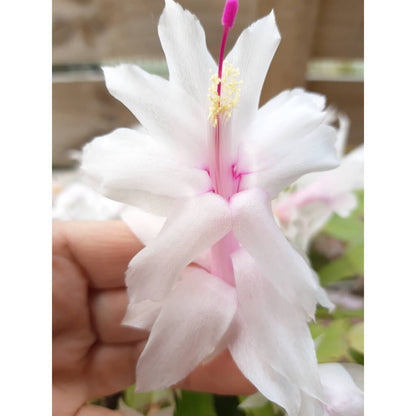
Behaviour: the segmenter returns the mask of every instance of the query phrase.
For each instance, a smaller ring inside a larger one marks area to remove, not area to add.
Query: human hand
[[[136,362],[146,343],[148,332],[126,327],[120,324],[126,310],[128,302],[124,281],[124,273],[130,260],[143,246],[122,221],[95,222],[74,221],[70,222],[55,222],[53,229],[53,410],[53,416],[114,416],[121,413],[100,407],[86,404],[89,400],[118,392],[134,383]],[[199,367],[180,383],[178,387],[191,390],[204,391],[220,394],[251,394],[256,390],[243,376],[234,363],[228,350],[209,363]]]

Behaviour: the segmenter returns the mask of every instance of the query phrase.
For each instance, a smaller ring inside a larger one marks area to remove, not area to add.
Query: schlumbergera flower
[[[324,416],[362,416],[364,413],[364,369],[362,365],[351,363],[326,363],[317,365],[326,400],[324,407]],[[262,407],[267,403],[267,399],[259,392],[243,400],[241,407],[246,409]],[[316,414],[314,408],[317,405],[306,396],[303,397],[299,416],[308,416]]]
[[[111,94],[124,103],[142,124],[143,130],[119,129],[85,146],[82,167],[90,182],[108,197],[142,209],[129,222],[133,230],[147,245],[130,262],[126,275],[129,304],[124,324],[150,330],[149,339],[137,365],[136,390],[148,391],[177,383],[196,367],[227,348],[243,374],[269,399],[283,406],[290,416],[298,414],[303,394],[317,402],[325,401],[319,378],[314,346],[307,323],[314,315],[320,289],[309,266],[284,237],[272,214],[271,199],[305,173],[333,168],[338,164],[334,143],[337,130],[328,124],[324,97],[298,89],[284,92],[258,109],[260,93],[269,65],[280,40],[273,12],[253,24],[241,34],[236,44],[224,60],[225,43],[237,11],[238,1],[227,1],[223,17],[224,33],[218,67],[207,49],[204,32],[196,17],[171,0],[167,0],[158,28],[169,71],[169,80],[152,75],[133,65],[104,68],[106,84]]]
[[[357,198],[354,192],[363,188],[363,175],[364,165],[363,156],[364,150],[362,145],[344,156],[344,152],[349,129],[349,120],[345,115],[339,114],[339,121],[340,127],[337,134],[336,147],[338,156],[341,160],[340,166],[327,172],[311,173],[303,176],[292,185],[289,190],[281,193],[272,203],[273,211],[285,234],[296,247],[305,253],[308,249],[311,239],[328,221],[334,213],[346,218],[357,205]]]

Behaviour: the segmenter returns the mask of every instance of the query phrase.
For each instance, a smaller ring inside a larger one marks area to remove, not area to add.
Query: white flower
[[[197,19],[171,0],[167,0],[158,28],[170,73],[169,81],[145,72],[137,66],[127,65],[104,69],[106,83],[110,93],[124,103],[143,125],[144,131],[119,129],[85,146],[82,167],[92,185],[108,197],[143,209],[130,224],[147,246],[132,259],[125,275],[130,303],[124,323],[151,330],[148,342],[138,362],[136,387],[139,392],[176,384],[199,364],[227,348],[243,374],[269,399],[283,406],[291,416],[298,414],[302,395],[323,399],[313,342],[307,323],[314,315],[320,288],[306,262],[290,245],[275,222],[271,208],[271,199],[305,173],[332,168],[338,163],[334,146],[336,130],[328,125],[324,97],[301,90],[285,91],[258,109],[261,88],[271,60],[280,40],[273,13],[256,22],[243,32],[228,56],[221,76],[216,76],[217,65],[207,50],[203,29]],[[214,95],[221,88],[220,99]],[[143,225],[147,236],[141,237]]]
[[[120,203],[107,198],[98,193],[84,184],[79,182],[74,182],[64,187],[54,198],[52,211],[53,219],[60,220],[106,220],[119,218],[124,205]]]
[[[307,174],[294,183],[289,191],[282,192],[277,199],[273,201],[273,211],[279,222],[285,234],[296,247],[302,251],[306,252],[312,238],[327,222],[334,213],[346,218],[356,206],[357,202],[355,191],[363,188],[363,146],[361,145],[343,157],[339,167],[328,172]],[[342,158],[349,129],[349,119],[345,116],[339,114],[340,127],[338,131],[336,144],[338,156]]]
[[[318,365],[320,379],[322,384],[326,402],[324,406],[324,416],[364,416],[364,372],[363,366],[352,363],[326,363]],[[302,405],[298,416],[315,416],[322,413],[322,408],[320,403],[313,399],[304,396],[302,399]],[[267,403],[267,399],[259,392],[246,398],[239,407],[246,409],[262,407]]]
[[[363,366],[352,363],[326,363],[319,365],[319,374],[326,400],[326,405],[324,405],[324,416],[364,416],[364,373]],[[303,396],[301,410],[298,416],[315,416],[320,411],[313,411],[321,405],[309,397]]]

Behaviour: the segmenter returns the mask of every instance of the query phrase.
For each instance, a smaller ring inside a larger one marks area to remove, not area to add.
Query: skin
[[[144,247],[123,222],[118,221],[98,222],[75,221],[71,222],[55,222],[53,226],[53,281],[52,285],[53,327],[53,416],[121,416],[120,412],[85,404],[90,400],[121,391],[135,383],[135,367],[149,333],[120,325],[128,304],[124,280],[124,274],[130,259]],[[255,389],[240,372],[227,350],[213,361],[197,368],[184,380],[179,383],[178,387],[189,390],[204,391],[220,394],[236,394],[245,395],[254,393]]]

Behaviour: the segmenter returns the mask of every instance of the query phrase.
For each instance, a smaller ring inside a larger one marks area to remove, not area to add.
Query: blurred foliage
[[[207,393],[203,393],[180,390],[176,395],[176,407],[175,416],[194,416],[198,415],[203,416],[216,416],[217,414],[215,409],[214,400],[214,395]]]
[[[363,219],[364,209],[364,191],[358,191],[357,196],[358,202],[357,207],[348,218],[343,218],[335,214],[323,228],[321,233],[336,239],[343,243],[345,248],[342,254],[335,259],[325,259],[322,253],[311,252],[311,261],[313,266],[318,273],[323,286],[345,279],[353,279],[364,274],[364,223]]]

